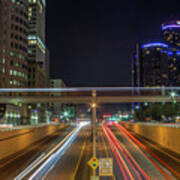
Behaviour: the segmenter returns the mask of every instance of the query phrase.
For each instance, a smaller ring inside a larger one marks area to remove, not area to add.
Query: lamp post
[[[93,133],[93,157],[96,157],[96,109],[97,105],[96,102],[96,90],[93,90],[92,93],[92,106],[91,104],[92,110],[92,119],[93,125],[92,123]],[[93,176],[96,176],[96,170],[93,170]]]

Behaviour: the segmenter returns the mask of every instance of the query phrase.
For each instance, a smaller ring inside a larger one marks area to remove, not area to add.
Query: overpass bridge
[[[102,88],[94,87],[87,88],[44,88],[22,89],[0,89],[0,104],[7,103],[17,103],[17,102],[26,104],[31,103],[67,103],[86,104],[92,103],[93,99],[93,92],[95,92],[96,100],[97,103],[122,103],[145,102],[172,102],[177,101],[175,102],[180,102],[180,97],[177,93],[180,91],[180,87],[156,87],[148,88],[140,87],[142,88],[122,87],[100,87]]]

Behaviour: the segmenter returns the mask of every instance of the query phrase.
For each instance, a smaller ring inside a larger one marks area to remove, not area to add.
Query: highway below
[[[60,141],[70,132],[75,128],[71,126],[69,126],[59,130],[53,134],[36,143],[35,143],[26,149],[16,154],[15,154],[11,157],[9,157],[0,162],[0,180],[11,180],[13,179],[20,173],[30,164],[35,160],[43,153],[47,152],[53,147]]]
[[[177,161],[176,165],[170,167],[168,162],[161,158],[160,154],[162,154],[162,152],[155,153],[150,150],[149,146],[142,143],[128,131],[121,125],[119,124],[114,123],[112,126],[108,127],[104,125],[103,130],[105,133],[106,138],[111,146],[113,150],[114,147],[114,156],[116,156],[116,162],[120,161],[119,162],[118,165],[122,175],[121,178],[124,179],[151,179],[156,180],[171,179],[178,179],[180,178],[179,173],[179,169],[177,172],[177,169],[179,166]],[[117,176],[116,170],[115,168],[115,174],[117,180],[121,176]],[[169,163],[175,160],[169,159]],[[176,175],[176,178],[174,176],[172,175]]]
[[[9,159],[4,167],[0,166],[0,180],[11,180],[18,175],[37,159],[37,163],[43,158],[36,159],[45,152],[50,155],[35,168],[29,175],[22,178],[16,178],[16,180],[24,179],[35,180],[41,179],[48,180],[89,180],[92,173],[92,170],[87,163],[92,156],[92,133],[90,126],[81,127],[82,126],[68,127],[57,132],[53,135],[35,144],[25,152],[17,157],[13,160]],[[99,124],[97,128],[97,158],[113,158],[113,175],[110,177],[100,177],[101,180],[167,180],[171,180],[180,179],[180,159],[178,155],[163,148],[127,130],[121,124],[114,123],[110,124]],[[52,151],[56,145],[55,151]],[[97,167],[97,175],[99,169]]]
[[[100,177],[101,180],[129,180],[133,179],[142,180],[167,180],[165,179],[172,180],[179,179],[179,167],[178,162],[172,166],[168,166],[168,160],[164,161],[162,157],[162,152],[158,152],[157,154],[149,152],[150,145],[140,144],[139,139],[135,143],[136,137],[133,135],[122,126],[118,124],[114,124],[110,126],[104,125],[98,127],[97,134],[97,158],[113,158],[113,168],[114,172],[111,177]],[[47,180],[51,179],[56,180],[61,179],[74,180],[84,180],[89,178],[92,173],[91,169],[87,163],[92,156],[92,144],[91,131],[86,128],[86,129],[81,130],[75,141],[71,145],[67,151],[63,155],[63,156],[49,172],[45,175],[45,179]],[[169,162],[176,163],[172,161],[178,160],[174,155],[175,160],[169,159]],[[159,156],[158,160],[156,156]]]

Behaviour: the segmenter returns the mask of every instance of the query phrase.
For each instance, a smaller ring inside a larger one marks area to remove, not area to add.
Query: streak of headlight
[[[56,163],[58,159],[62,156],[64,152],[69,146],[73,141],[80,130],[83,126],[79,126],[76,130],[70,137],[63,145],[62,147],[61,147],[53,154],[37,169],[30,177],[29,180],[31,180],[35,179],[36,175],[37,177],[39,173],[40,174],[43,169],[44,172],[46,167],[47,171],[52,165]]]
[[[78,92],[89,91],[95,90],[98,91],[124,91],[141,90],[145,91],[158,90],[180,90],[180,87],[147,87],[114,87],[85,87],[83,88],[75,87],[73,88],[0,88],[0,92],[2,93],[9,92],[75,92],[80,91]]]

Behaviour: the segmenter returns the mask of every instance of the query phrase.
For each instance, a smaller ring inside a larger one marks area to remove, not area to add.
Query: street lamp
[[[68,116],[68,112],[65,111],[63,115],[65,116],[63,117],[67,117]]]
[[[172,91],[170,94],[170,95],[173,99],[176,95],[177,96],[176,92]]]
[[[92,103],[91,106],[92,108],[96,108],[97,104],[96,103]]]

